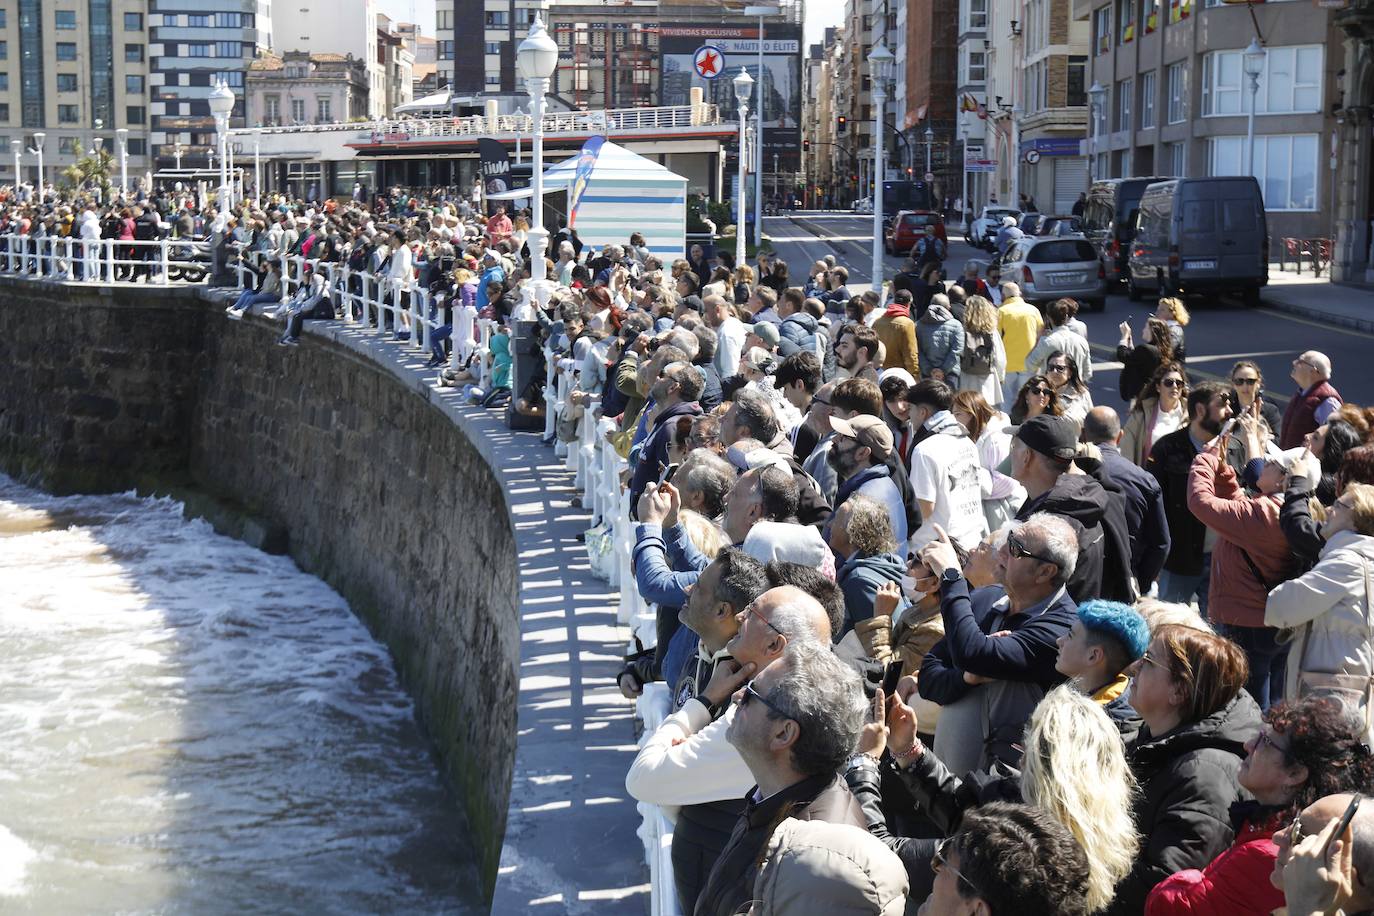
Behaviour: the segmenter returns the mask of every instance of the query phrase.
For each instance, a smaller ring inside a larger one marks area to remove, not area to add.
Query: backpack
[[[993,342],[989,334],[969,334],[960,360],[961,372],[965,376],[969,375],[984,376],[990,375],[994,370],[994,357]]]

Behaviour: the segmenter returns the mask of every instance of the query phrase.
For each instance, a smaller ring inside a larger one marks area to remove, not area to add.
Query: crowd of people
[[[559,358],[548,369],[573,376],[556,434],[572,442],[585,424],[612,425],[605,444],[627,459],[635,589],[656,610],[657,644],[628,657],[616,680],[626,697],[666,683],[672,712],[643,743],[625,779],[631,796],[662,807],[673,821],[674,890],[685,914],[804,911],[1038,914],[1330,913],[1374,910],[1374,807],[1359,804],[1374,778],[1374,428],[1374,412],[1343,402],[1322,352],[1297,354],[1285,410],[1269,400],[1256,362],[1236,361],[1226,382],[1192,382],[1186,369],[1186,305],[1165,297],[1141,329],[1121,325],[1119,404],[1094,404],[1087,388],[1094,368],[1076,301],[1029,304],[1016,284],[969,264],[953,284],[942,278],[939,245],[918,250],[892,285],[853,296],[845,267],[828,258],[797,272],[765,252],[751,265],[695,245],[684,258],[658,258],[637,235],[596,250],[567,228],[553,235],[544,272],[554,286],[546,304],[531,295],[527,220],[441,195],[394,191],[364,201],[312,204],[272,197],[219,214],[188,199],[153,196],[138,204],[150,219],[208,231],[222,276],[241,263],[250,278],[227,316],[268,310],[284,321],[283,346],[297,342],[304,321],[340,318],[347,299],[325,280],[329,263],[388,280],[402,297],[428,292],[433,363],[451,383],[478,377],[524,412],[544,412],[542,383],[511,390],[512,326],[528,318]],[[36,233],[86,209],[11,198],[0,221]],[[498,325],[488,355],[476,350],[476,317]],[[296,255],[309,267],[289,291],[280,264]],[[414,332],[399,310],[395,334]]]

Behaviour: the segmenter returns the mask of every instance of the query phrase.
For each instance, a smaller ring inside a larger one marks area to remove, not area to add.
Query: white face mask
[[[904,596],[914,604],[917,603],[925,597],[926,593],[921,591],[917,590],[916,585],[917,580],[909,575],[902,575],[900,579],[900,585]]]

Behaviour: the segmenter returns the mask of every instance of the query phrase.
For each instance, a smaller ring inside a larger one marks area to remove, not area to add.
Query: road
[[[1194,378],[1225,378],[1235,360],[1249,357],[1262,368],[1269,398],[1283,405],[1295,387],[1289,376],[1292,359],[1305,349],[1325,352],[1333,363],[1333,382],[1349,402],[1374,404],[1374,373],[1364,368],[1374,335],[1328,326],[1307,318],[1287,314],[1265,305],[1249,311],[1229,300],[1221,306],[1192,298],[1189,302],[1192,320],[1186,331],[1189,374]],[[872,217],[850,213],[805,211],[765,219],[765,229],[782,259],[788,262],[794,281],[801,282],[814,261],[831,253],[850,270],[850,285],[867,285],[871,283]],[[1097,363],[1091,386],[1094,403],[1123,407],[1116,385],[1119,367],[1114,355],[1120,321],[1129,321],[1138,340],[1152,302],[1130,303],[1123,291],[1108,297],[1105,312],[1079,314],[1087,325]],[[954,278],[968,259],[987,261],[988,254],[967,245],[951,230],[946,273]],[[902,257],[884,257],[884,279],[890,279],[902,265]]]

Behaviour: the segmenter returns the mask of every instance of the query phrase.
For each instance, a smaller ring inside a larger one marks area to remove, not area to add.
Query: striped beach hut
[[[634,231],[644,236],[649,251],[665,260],[685,256],[686,234],[686,178],[649,159],[608,141],[602,146],[579,207],[574,226],[579,238],[588,245],[625,244]],[[544,172],[545,192],[565,189],[573,182],[578,160],[576,155]]]

